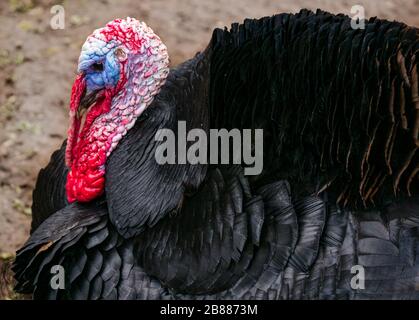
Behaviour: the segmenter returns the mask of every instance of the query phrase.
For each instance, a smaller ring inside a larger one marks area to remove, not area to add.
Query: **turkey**
[[[144,23],[131,18],[114,20],[88,37],[82,48],[70,103],[70,126],[67,139],[39,175],[33,195],[33,215],[31,236],[18,253],[13,267],[18,291],[41,299],[419,299],[419,140],[419,95],[418,82],[419,34],[417,29],[401,23],[372,18],[366,21],[365,29],[353,29],[348,16],[303,10],[296,14],[280,14],[260,19],[249,19],[228,29],[215,29],[208,47],[193,58],[170,70],[167,49],[157,35]],[[184,121],[188,129],[263,129],[263,171],[258,175],[246,175],[241,164],[158,164],[155,157],[159,144],[155,137],[160,128],[177,131],[179,121]],[[58,265],[65,269],[65,286],[51,287],[52,267]],[[362,271],[354,286],[354,268]]]

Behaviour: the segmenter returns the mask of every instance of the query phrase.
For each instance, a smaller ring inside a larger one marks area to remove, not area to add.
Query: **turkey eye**
[[[119,61],[125,61],[127,58],[127,53],[121,48],[117,48],[115,51],[115,55]]]
[[[104,70],[104,68],[103,63],[95,63],[92,65],[92,69],[95,71],[96,71],[100,72]]]

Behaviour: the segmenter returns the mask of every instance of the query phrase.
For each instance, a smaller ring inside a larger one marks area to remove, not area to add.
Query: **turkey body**
[[[33,293],[36,299],[339,299],[419,298],[418,280],[419,276],[418,249],[419,229],[418,162],[419,100],[417,57],[419,50],[419,32],[400,23],[371,19],[364,30],[352,30],[349,17],[303,11],[295,15],[283,14],[233,25],[231,30],[215,30],[207,49],[171,71],[165,85],[150,106],[111,154],[106,165],[106,192],[101,198],[87,204],[66,202],[64,185],[67,171],[64,161],[65,144],[52,157],[49,165],[40,172],[34,194],[32,233],[30,239],[18,253],[14,267],[18,291]],[[187,128],[264,129],[264,169],[259,176],[244,176],[242,167],[237,165],[159,165],[154,157],[158,145],[154,138],[159,129],[168,128],[176,132],[177,121],[186,121]],[[66,288],[55,290],[49,286],[53,265],[62,265],[66,271]],[[353,266],[361,266],[365,272],[365,288],[353,288]]]

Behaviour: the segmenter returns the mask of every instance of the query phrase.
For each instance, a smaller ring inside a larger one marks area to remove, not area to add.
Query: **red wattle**
[[[72,89],[70,101],[70,111],[77,111],[77,110],[79,106],[81,97],[86,87],[85,79],[84,78],[82,74],[78,74],[74,82]]]
[[[70,100],[70,124],[68,132],[67,146],[66,150],[65,159],[67,165],[70,166],[72,165],[73,157],[73,151],[77,142],[80,125],[80,119],[77,119],[76,115],[80,102],[82,95],[86,88],[86,83],[84,78],[82,74],[78,74],[76,78],[73,85]]]
[[[84,170],[76,170],[72,169],[74,170],[70,170],[67,176],[66,190],[68,203],[71,203],[76,201],[81,202],[88,202],[93,200],[102,194],[104,190],[105,180],[104,176],[104,172],[98,170],[95,176],[90,170],[82,171]]]
[[[109,112],[113,94],[112,90],[105,90],[104,93],[91,108],[86,117],[84,125],[80,132],[78,142],[75,143],[72,151],[73,161],[67,176],[66,189],[67,199],[69,203],[76,202],[88,202],[93,200],[104,193],[105,173],[104,167],[106,160],[106,151],[107,135],[100,135],[92,140],[92,126],[96,118],[102,114]]]

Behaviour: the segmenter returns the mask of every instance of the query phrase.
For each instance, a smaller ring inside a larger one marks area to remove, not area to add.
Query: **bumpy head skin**
[[[95,30],[93,34],[88,37],[82,48],[78,66],[78,75],[73,85],[70,103],[70,127],[68,133],[66,156],[66,163],[69,168],[66,187],[68,201],[88,202],[100,196],[104,190],[106,160],[128,130],[134,126],[136,120],[149,105],[164,83],[169,71],[169,62],[167,49],[158,36],[144,23],[131,18],[113,20],[103,28]]]

